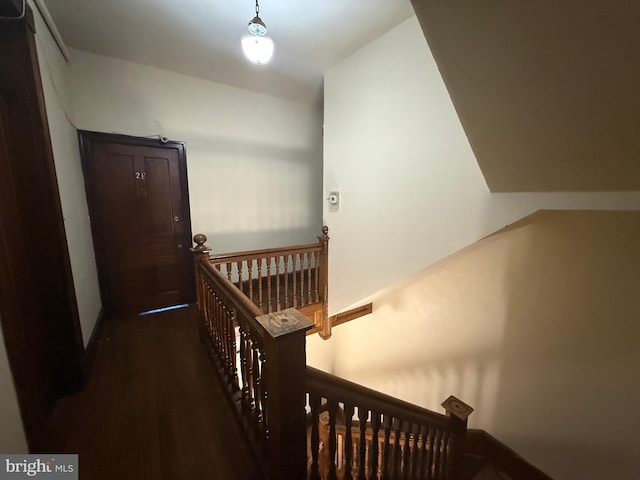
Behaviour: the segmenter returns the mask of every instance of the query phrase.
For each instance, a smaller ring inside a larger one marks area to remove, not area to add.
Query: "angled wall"
[[[324,198],[334,191],[341,193],[339,211],[331,211],[325,201],[324,218],[330,229],[330,313],[336,313],[389,286],[402,281],[420,269],[541,208],[640,208],[640,193],[490,193],[416,18],[412,17],[330,69],[325,75],[324,140]]]

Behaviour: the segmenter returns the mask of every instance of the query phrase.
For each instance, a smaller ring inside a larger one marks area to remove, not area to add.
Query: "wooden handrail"
[[[307,366],[307,387],[311,424],[308,442],[311,454],[310,467],[310,478],[314,480],[342,478],[425,478],[447,480],[460,479],[464,440],[468,415],[472,409],[452,396],[443,403],[448,414],[443,415],[406,402],[312,368]],[[327,416],[323,421],[321,413]]]
[[[220,271],[264,313],[275,312],[289,308],[297,308],[314,321],[315,327],[308,332],[309,334],[318,332],[322,338],[328,339],[331,335],[332,322],[328,315],[328,229],[325,225],[317,243],[219,254],[215,254],[207,247],[208,261]],[[200,234],[193,237],[197,245],[194,250],[201,251],[206,241],[206,237]]]
[[[304,379],[306,371],[305,346],[305,331],[313,326],[312,322],[294,310],[265,314],[208,261],[210,249],[205,245],[206,237],[198,235],[196,247],[192,249],[196,274],[198,307],[201,337],[209,352],[236,412],[267,478],[277,479],[304,478],[306,470],[305,439],[305,402]]]
[[[204,257],[200,261],[200,270],[201,274],[209,278],[217,284],[221,290],[227,297],[230,303],[227,307],[236,309],[242,318],[255,318],[264,315],[262,311],[244,295],[240,294],[232,283],[228,282],[227,278],[219,271],[211,267],[211,265]],[[264,339],[267,333],[256,324],[254,333]]]
[[[439,414],[306,366],[305,333],[313,324],[296,309],[287,309],[266,314],[213,262],[204,235],[198,235],[193,249],[201,336],[210,353],[240,420],[268,479],[354,479],[353,474],[360,478],[405,478],[458,479],[467,416],[470,411],[460,400],[450,398],[444,404],[448,414]],[[318,258],[318,269],[326,260],[328,236],[325,228],[319,246],[314,246],[322,257]],[[304,410],[310,411],[310,431],[307,435],[308,418]]]
[[[380,392],[335,376],[309,366],[307,366],[307,375],[306,379],[307,391],[311,393],[319,394],[326,398],[337,398],[355,405],[365,405],[371,410],[391,415],[395,417],[401,417],[406,420],[417,423],[427,423],[439,428],[451,428],[451,419],[445,415],[429,410]]]
[[[229,261],[234,261],[251,258],[255,259],[260,258],[264,258],[268,256],[275,256],[287,254],[311,251],[320,251],[321,247],[318,243],[311,244],[306,244],[266,249],[255,250],[217,254],[211,254],[209,258],[211,263],[223,263]]]

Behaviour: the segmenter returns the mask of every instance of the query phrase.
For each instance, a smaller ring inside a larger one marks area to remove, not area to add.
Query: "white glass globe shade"
[[[248,36],[242,39],[242,48],[245,55],[250,61],[259,65],[263,65],[269,62],[273,56],[274,48],[274,44],[271,39],[265,36]]]

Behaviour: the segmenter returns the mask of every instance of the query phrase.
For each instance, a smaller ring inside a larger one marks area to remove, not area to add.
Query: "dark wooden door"
[[[83,149],[83,162],[103,299],[109,313],[120,316],[193,301],[191,263],[188,253],[191,235],[184,144],[179,142],[166,142],[87,132],[80,132]]]

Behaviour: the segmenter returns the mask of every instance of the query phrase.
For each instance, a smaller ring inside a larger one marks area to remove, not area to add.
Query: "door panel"
[[[170,142],[166,144],[129,137],[80,132],[83,148],[83,161],[101,280],[107,306],[110,312],[121,315],[189,302],[193,299],[190,258],[187,254],[191,233],[189,216],[184,145],[178,142]]]

